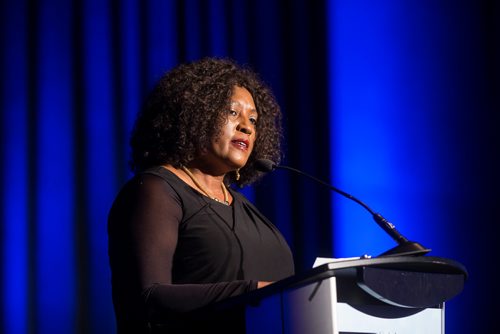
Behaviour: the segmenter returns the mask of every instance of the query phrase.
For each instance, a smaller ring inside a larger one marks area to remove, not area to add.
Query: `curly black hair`
[[[240,179],[236,181],[234,173],[227,174],[225,182],[244,186],[257,180],[262,175],[253,166],[254,161],[262,158],[269,159],[277,163],[281,160],[281,142],[282,136],[280,108],[269,88],[261,81],[256,73],[249,69],[238,65],[230,59],[206,58],[198,61],[181,65],[163,75],[151,93],[135,122],[130,141],[132,156],[130,164],[133,171],[138,172],[153,166],[164,164],[170,164],[176,167],[186,165],[205,149],[212,139],[219,135],[223,124],[227,119],[227,113],[234,87],[237,86],[246,88],[252,96],[259,116],[256,128],[256,141],[252,152],[246,165],[240,169]]]

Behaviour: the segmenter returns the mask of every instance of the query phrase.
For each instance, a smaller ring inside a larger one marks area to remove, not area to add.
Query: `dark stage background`
[[[111,333],[115,330],[107,255],[106,216],[116,192],[131,175],[127,168],[129,131],[141,101],[160,75],[180,62],[211,56],[230,57],[255,69],[273,89],[283,109],[286,134],[285,163],[320,177],[355,195],[391,220],[403,234],[433,249],[431,255],[452,258],[464,264],[471,274],[463,293],[446,304],[447,333],[488,333],[496,326],[494,307],[499,297],[494,268],[499,264],[497,226],[500,221],[499,6],[496,1],[446,1],[432,0],[386,1],[336,0],[328,1],[212,0],[208,1],[72,0],[2,0],[0,11],[0,108],[1,112],[0,179],[0,287],[0,331],[4,333]],[[310,268],[316,256],[346,257],[380,253],[394,245],[361,207],[302,178],[278,170],[244,191],[283,232],[294,251],[298,272]]]

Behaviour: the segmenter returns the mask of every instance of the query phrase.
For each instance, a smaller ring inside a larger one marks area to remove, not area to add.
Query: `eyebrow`
[[[237,101],[231,101],[230,104],[231,106],[235,105],[242,106],[242,104]],[[258,116],[258,113],[256,109],[252,108],[251,110],[250,108],[250,111],[257,114]]]

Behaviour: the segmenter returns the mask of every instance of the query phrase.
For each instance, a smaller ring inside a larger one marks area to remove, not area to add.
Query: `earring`
[[[240,175],[239,170],[238,168],[235,172],[236,174],[236,180],[237,182],[240,178]]]

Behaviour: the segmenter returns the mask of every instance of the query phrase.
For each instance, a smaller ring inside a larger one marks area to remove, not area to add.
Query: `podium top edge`
[[[348,259],[327,263],[317,267],[319,271],[331,270],[336,271],[343,269],[361,267],[373,267],[402,270],[430,272],[448,274],[463,274],[467,279],[468,273],[465,267],[460,263],[454,260],[438,257],[434,257],[422,256],[418,257],[408,256],[393,256],[389,257],[364,258],[356,259]]]
[[[222,309],[236,305],[250,302],[254,302],[266,297],[285,290],[305,285],[315,281],[319,281],[330,277],[342,275],[344,273],[351,273],[358,268],[366,267],[381,268],[392,270],[412,271],[419,272],[459,275],[463,275],[465,280],[468,274],[464,266],[458,262],[447,258],[421,256],[417,257],[413,256],[389,256],[387,257],[348,259],[326,263],[318,266],[306,272],[300,273],[276,282],[263,288],[249,292],[243,295],[233,297],[217,303],[208,307],[208,309]]]

